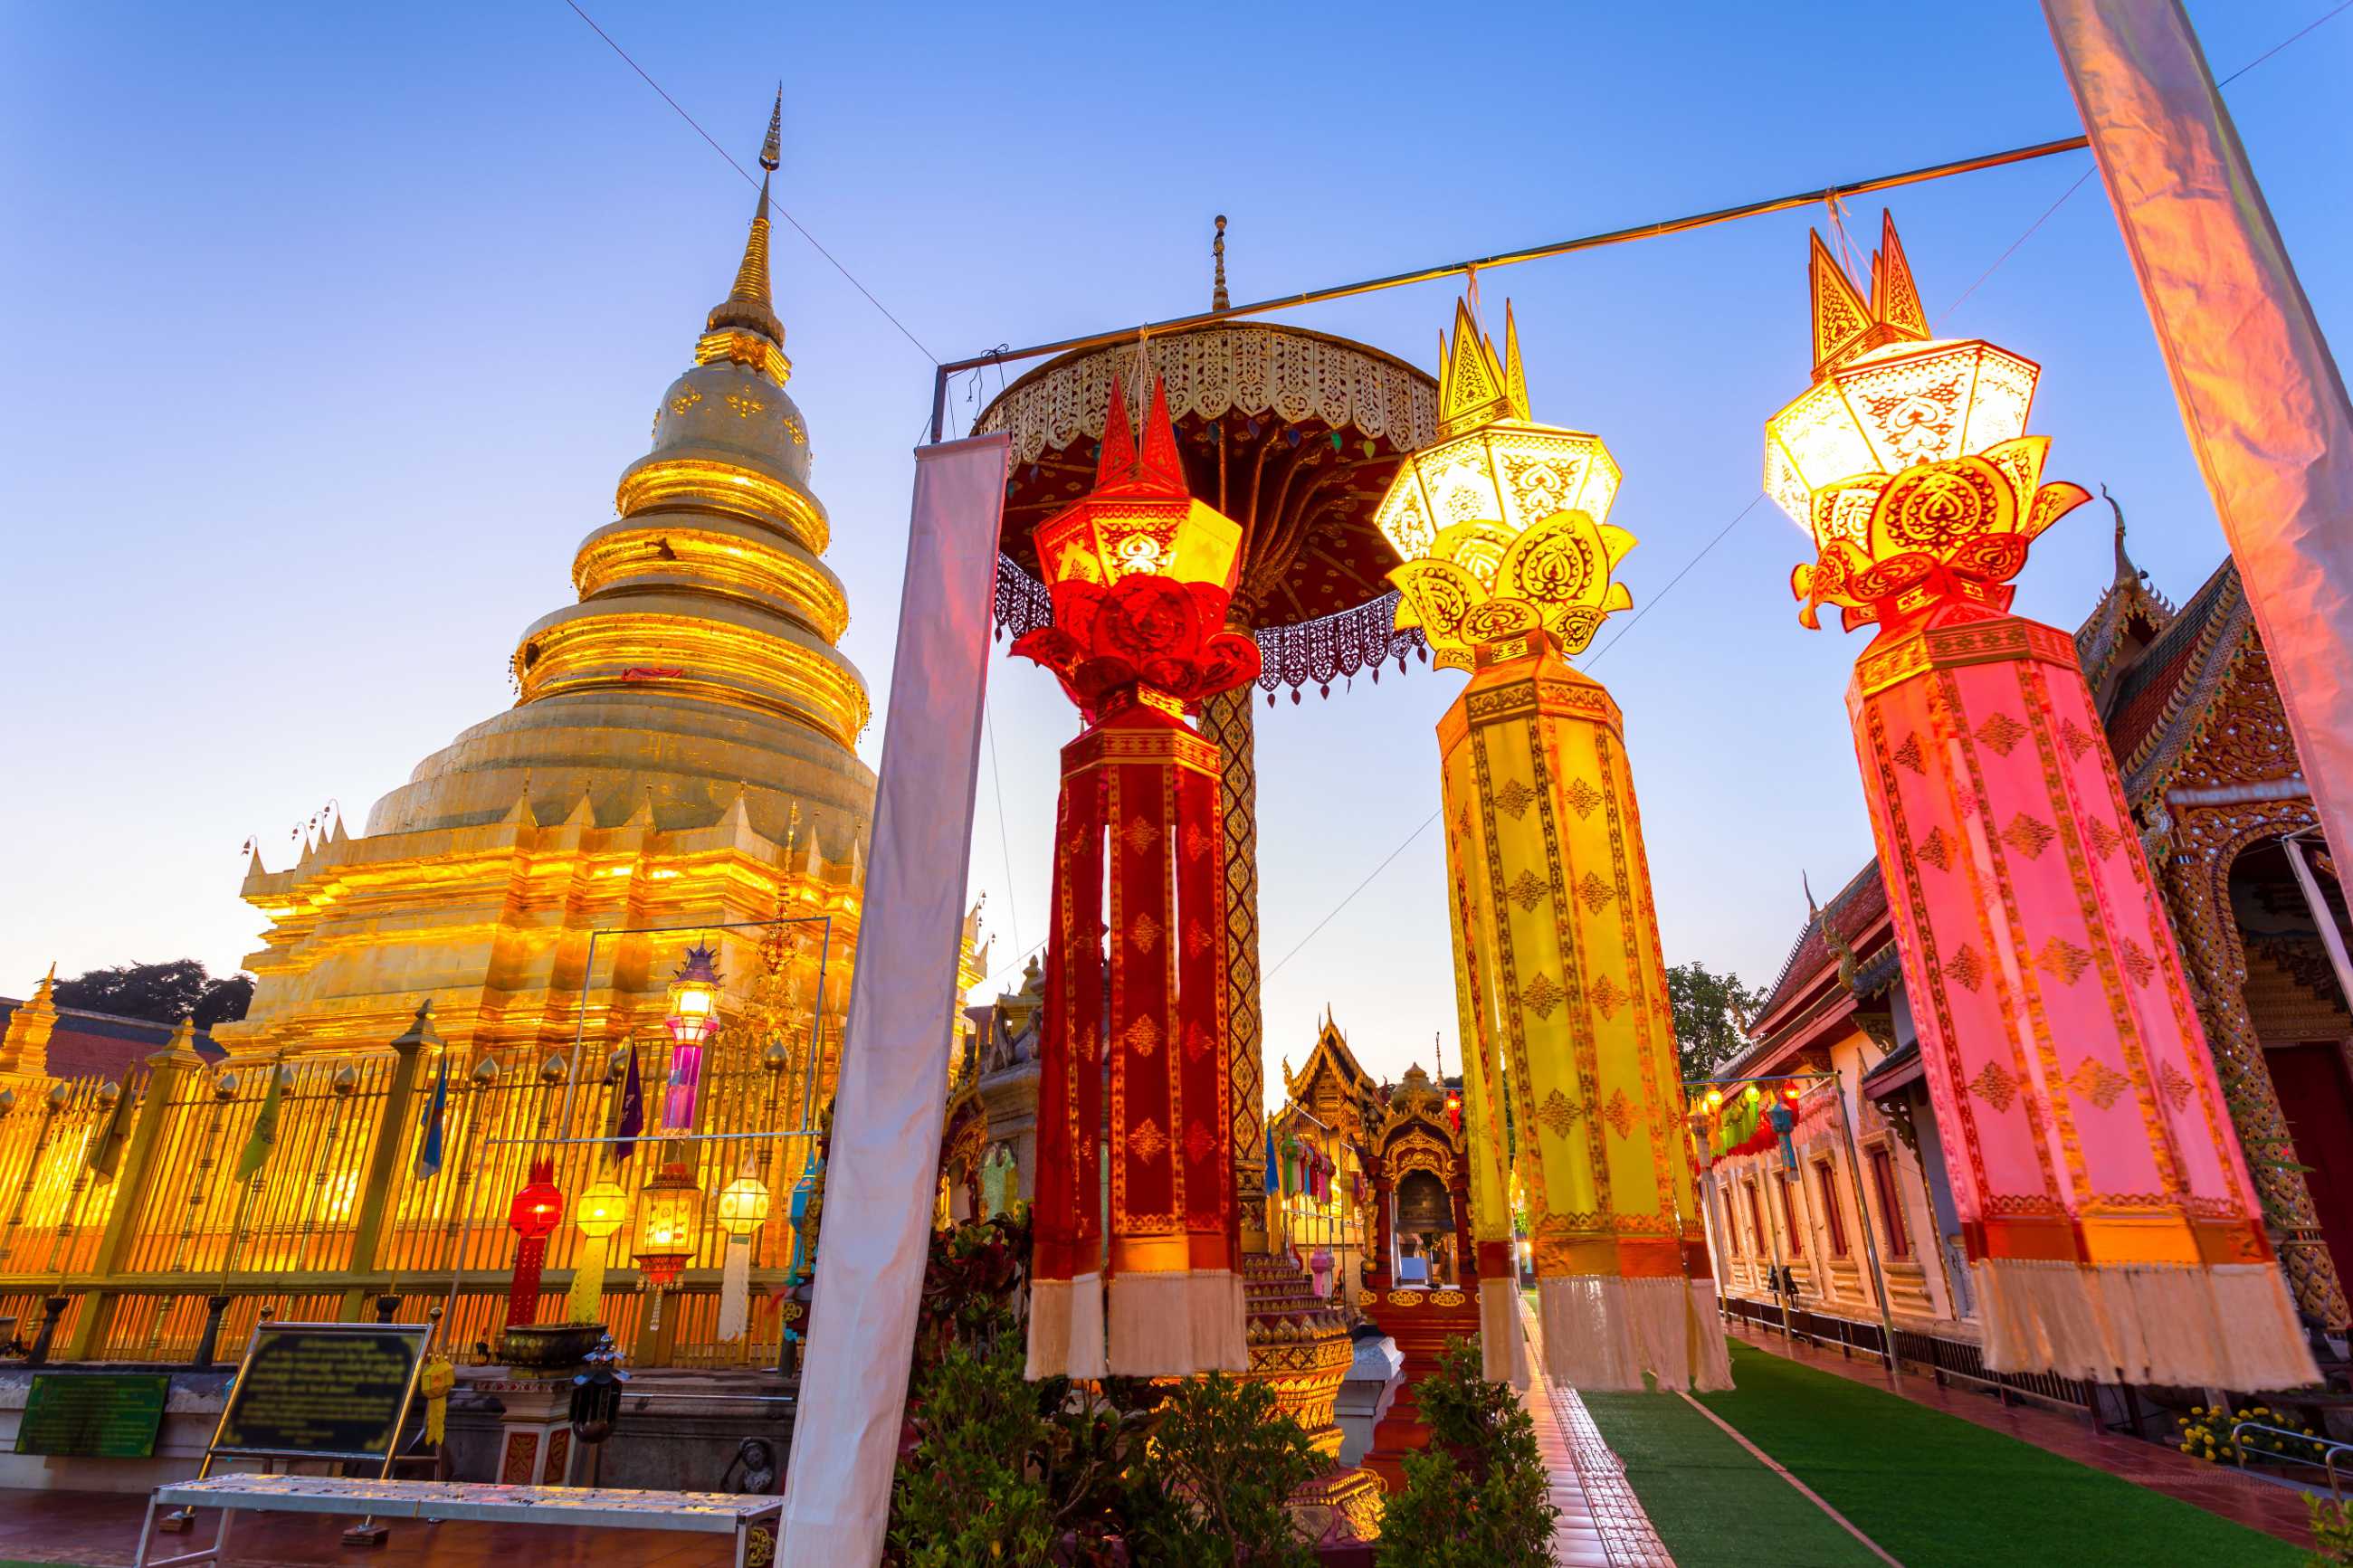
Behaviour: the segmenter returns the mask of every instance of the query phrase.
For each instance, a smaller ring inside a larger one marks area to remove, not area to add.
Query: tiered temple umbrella
[[[1510,1254],[1513,1177],[1526,1196],[1547,1371],[1588,1390],[1728,1386],[1730,1373],[1683,1131],[1686,1113],[1643,843],[1620,714],[1605,689],[1567,663],[1631,596],[1612,573],[1634,539],[1606,522],[1620,472],[1599,437],[1531,420],[1514,331],[1500,357],[1463,304],[1443,356],[1439,440],[1411,456],[1379,508],[1378,526],[1407,561],[1392,576],[1405,595],[1398,619],[1424,632],[1439,664],[1469,669],[1472,678],[1438,728],[1472,1175],[1471,1202],[1486,1375],[1524,1381]]]
[[[1767,423],[1766,489],[1810,534],[1818,557],[1792,576],[1806,626],[1836,605],[1846,629],[1877,628],[1858,660],[1846,700],[1910,1004],[1981,1310],[1989,1367],[2112,1381],[2253,1390],[2301,1385],[2316,1375],[2273,1252],[2167,915],[2071,637],[2007,613],[2031,540],[2087,497],[2076,485],[2041,482],[2049,437],[2024,435],[2039,367],[1982,341],[1933,341],[1891,219],[1864,295],[1815,237],[1810,265],[1814,350],[1812,384]]]
[[[1394,628],[1396,597],[1385,579],[1399,560],[1371,521],[1403,454],[1436,435],[1436,386],[1429,375],[1381,352],[1320,332],[1234,321],[1152,336],[1143,343],[1073,351],[1015,380],[980,413],[975,431],[1008,433],[1012,445],[996,604],[1001,630],[1016,636],[1051,623],[1054,610],[1031,535],[1037,525],[1085,494],[1094,479],[1114,374],[1126,373],[1126,419],[1141,424],[1153,385],[1165,385],[1177,453],[1189,493],[1240,525],[1240,565],[1226,627],[1255,637],[1262,655],[1258,687],[1271,703],[1279,689],[1330,688],[1419,652],[1419,637]],[[1201,731],[1219,747],[1226,859],[1228,1051],[1235,1089],[1229,1153],[1249,1250],[1263,1250],[1262,1045],[1259,974],[1253,690],[1248,687],[1209,698],[1201,707]],[[1221,258],[1215,305],[1226,304]]]

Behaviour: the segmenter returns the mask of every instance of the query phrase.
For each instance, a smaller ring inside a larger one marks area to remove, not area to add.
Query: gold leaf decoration
[[[2091,961],[2091,954],[2083,948],[2054,935],[2047,939],[2036,956],[2037,964],[2069,985],[2074,984]]]
[[[2096,742],[2071,718],[2063,721],[2059,733],[2060,742],[2072,760],[2077,760]]]
[[[1975,1078],[1970,1080],[1968,1087],[1987,1100],[1997,1112],[2007,1110],[2016,1097],[2019,1086],[2016,1078],[1998,1062],[1989,1060]]]
[[[2194,1092],[2193,1081],[2170,1060],[2160,1065],[2157,1074],[2157,1088],[2177,1113],[2184,1110]]]
[[[1925,776],[1925,761],[1918,737],[1916,733],[1906,737],[1903,744],[1894,751],[1893,757],[1895,762],[1912,771],[1918,775]]]
[[[1939,826],[1932,829],[1928,837],[1918,845],[1916,853],[1919,859],[1944,871],[1949,871],[1953,858],[1953,844]]]
[[[1531,910],[1547,895],[1547,884],[1525,868],[1505,890],[1525,912]]]
[[[1587,818],[1604,797],[1601,792],[1588,781],[1580,777],[1572,781],[1564,793],[1563,798],[1580,819]]]
[[[1577,1112],[1559,1089],[1554,1088],[1537,1110],[1537,1119],[1560,1137],[1567,1138],[1569,1134]]]
[[[1148,1118],[1131,1131],[1127,1141],[1129,1149],[1147,1165],[1154,1163],[1167,1146],[1167,1139],[1152,1119]]]
[[[1153,847],[1158,838],[1155,829],[1140,814],[1130,818],[1124,831],[1123,837],[1127,849],[1134,854],[1143,854]]]
[[[2097,857],[2104,860],[2111,857],[2125,841],[2123,836],[2103,819],[2091,818],[2084,828],[2084,837]]]
[[[1984,962],[1970,944],[1964,942],[1947,963],[1946,970],[1963,988],[1974,993],[1979,988],[1985,974]]]
[[[1157,1023],[1148,1016],[1138,1015],[1121,1037],[1129,1050],[1139,1056],[1148,1058],[1155,1053],[1165,1039],[1163,1032]]]
[[[1523,989],[1522,997],[1524,1004],[1540,1018],[1549,1018],[1550,1015],[1565,1000],[1566,994],[1555,980],[1539,971]]]
[[[2055,829],[2025,812],[2016,814],[2001,836],[2004,842],[2031,860],[2036,859],[2056,836]]]
[[[1497,804],[1516,820],[1524,817],[1528,806],[1537,798],[1535,790],[1524,781],[1515,778],[1507,781],[1496,790],[1494,798]]]
[[[2158,966],[2152,955],[2133,939],[2126,937],[2118,943],[2119,959],[2128,976],[2136,985],[2147,985],[2155,973]]]
[[[2128,1077],[2095,1058],[2085,1058],[2068,1081],[2069,1087],[2102,1110],[2109,1109],[2131,1084]]]
[[[1621,1088],[1613,1092],[1602,1113],[1620,1138],[1630,1136],[1636,1118],[1630,1102]]]
[[[1589,869],[1578,883],[1577,890],[1578,896],[1590,913],[1597,914],[1617,897],[1615,889]]]
[[[1148,955],[1155,951],[1163,932],[1158,922],[1147,910],[1128,923],[1128,940],[1138,952]]]
[[[1996,713],[1977,730],[1975,738],[2004,758],[2030,733],[2026,727],[2006,713]]]
[[[1626,995],[1608,975],[1604,973],[1588,988],[1587,996],[1605,1019],[1613,1018],[1617,1007],[1626,999]]]

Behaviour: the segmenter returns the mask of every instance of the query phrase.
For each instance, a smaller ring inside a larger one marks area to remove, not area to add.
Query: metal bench
[[[779,1496],[340,1478],[307,1475],[228,1473],[161,1486],[151,1494],[133,1568],[166,1568],[200,1563],[223,1565],[237,1510],[370,1515],[375,1518],[499,1522],[665,1531],[733,1536],[735,1568],[745,1568],[753,1528],[765,1521],[773,1535],[779,1528],[784,1499]],[[159,1506],[218,1509],[223,1512],[216,1537],[207,1549],[158,1560],[147,1557]]]

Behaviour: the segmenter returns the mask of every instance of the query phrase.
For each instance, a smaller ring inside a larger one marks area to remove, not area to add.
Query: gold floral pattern
[[[1187,825],[1183,837],[1183,851],[1188,860],[1198,862],[1209,847],[1211,843],[1210,836],[1197,823]]]
[[[1199,1061],[1211,1047],[1212,1043],[1208,1033],[1197,1021],[1187,1028],[1183,1046],[1184,1053],[1189,1060]]]
[[[1540,1018],[1548,1018],[1553,1011],[1560,1005],[1566,995],[1557,983],[1546,973],[1538,972],[1522,990],[1523,1003]]]
[[[1978,991],[1985,976],[1984,962],[1970,944],[1964,942],[1946,963],[1946,971],[1964,988],[1973,994]]]
[[[1138,952],[1149,955],[1156,950],[1163,932],[1159,923],[1147,910],[1128,923],[1128,941]]]
[[[2156,1076],[2156,1082],[2158,1091],[2177,1113],[2184,1110],[2194,1092],[2194,1083],[2172,1061],[2166,1061],[2161,1064]]]
[[[1925,761],[1918,737],[1916,733],[1905,737],[1905,742],[1893,752],[1894,761],[1920,775],[1925,776]]]
[[[1525,912],[1530,910],[1547,895],[1548,885],[1534,874],[1532,870],[1524,869],[1505,890]]]
[[[670,400],[669,405],[673,413],[683,416],[702,401],[702,395],[698,390],[689,389]]]
[[[1185,1148],[1187,1158],[1197,1164],[1207,1161],[1219,1147],[1219,1139],[1201,1121],[1196,1120],[1189,1124],[1185,1140]]]
[[[1528,807],[1536,798],[1535,791],[1524,781],[1515,778],[1507,781],[1495,791],[1494,802],[1515,819],[1523,818]]]
[[[2006,713],[1996,713],[1977,730],[1975,738],[2000,755],[2006,757],[2029,733],[2027,728]]]
[[[1207,952],[1213,945],[1214,938],[1203,922],[1197,919],[1187,922],[1184,936],[1185,948],[1187,955],[1197,958]]]
[[[2054,935],[2047,939],[2035,956],[2039,966],[2071,985],[2075,983],[2091,961],[2091,954],[2083,948]]]
[[[2158,966],[2150,953],[2133,939],[2126,937],[2118,944],[2119,960],[2130,979],[2137,985],[2147,985],[2155,973]]]
[[[1599,877],[1595,872],[1588,870],[1578,883],[1577,893],[1590,913],[1597,914],[1616,897],[1615,889]]]
[[[2004,842],[2031,860],[2036,859],[2056,836],[2055,829],[2024,811],[2014,816],[2001,836]]]
[[[755,397],[742,394],[729,394],[725,400],[729,406],[739,417],[748,419],[765,410],[767,405]]]
[[[1580,777],[1572,781],[1564,792],[1563,798],[1580,819],[1587,818],[1604,797],[1601,792],[1588,781]]]
[[[1617,1007],[1626,999],[1626,995],[1606,973],[1594,982],[1588,989],[1587,996],[1605,1019],[1613,1018]]]
[[[2017,1096],[2019,1083],[2015,1077],[1997,1061],[1989,1060],[1969,1083],[1969,1089],[1986,1100],[1997,1112],[2007,1110]]]
[[[2084,827],[2084,837],[2097,858],[2105,860],[2112,856],[2124,841],[2123,836],[2106,822],[2098,818],[2091,818]]]
[[[1147,1118],[1130,1131],[1127,1142],[1129,1149],[1147,1165],[1154,1163],[1167,1146],[1168,1140],[1152,1119]]]
[[[2080,760],[2083,754],[2095,743],[2092,738],[2071,718],[2063,721],[2059,732],[2059,740],[2072,760]]]
[[[1166,1037],[1159,1025],[1148,1016],[1139,1015],[1133,1020],[1122,1037],[1127,1047],[1136,1055],[1148,1058],[1155,1054]]]
[[[1559,1089],[1554,1088],[1537,1110],[1537,1119],[1560,1137],[1566,1139],[1572,1130],[1577,1112]]]
[[[2128,1077],[2095,1058],[2085,1058],[2068,1080],[2070,1088],[2102,1110],[2109,1109],[2131,1084]]]
[[[1636,1117],[1630,1102],[1622,1089],[1614,1090],[1603,1111],[1603,1115],[1620,1138],[1630,1136]]]
[[[1152,825],[1140,814],[1130,818],[1123,832],[1123,840],[1131,854],[1144,854],[1155,845],[1157,836]]]
[[[1943,833],[1941,826],[1933,827],[1928,837],[1918,845],[1916,851],[1918,858],[1942,871],[1949,871],[1953,858],[1953,841]]]

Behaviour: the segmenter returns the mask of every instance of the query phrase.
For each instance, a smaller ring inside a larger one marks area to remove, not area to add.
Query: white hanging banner
[[[783,1568],[849,1568],[880,1562],[934,1208],[976,787],[1008,438],[996,434],[918,448],[911,530],[860,928],[833,1122],[810,1331],[790,1457],[778,1560]]]
[[[2339,856],[2353,856],[2353,416],[2343,381],[2298,280],[2179,0],[2044,0],[2045,14],[2140,284],[2185,421],[2272,666],[2324,830]]]

